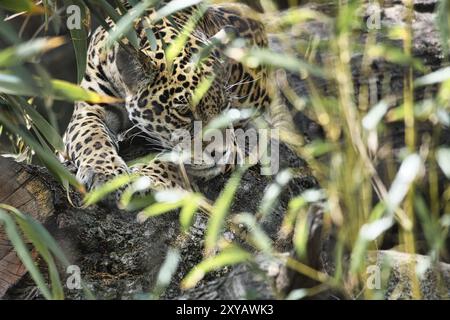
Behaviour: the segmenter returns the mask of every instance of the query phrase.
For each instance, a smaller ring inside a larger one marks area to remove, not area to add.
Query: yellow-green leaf
[[[195,214],[197,211],[200,205],[200,203],[202,199],[203,198],[201,194],[191,194],[184,199],[184,204],[181,210],[180,215],[180,222],[183,232],[187,232],[191,225]]]
[[[34,150],[41,160],[50,171],[58,178],[63,182],[68,181],[72,186],[76,187],[79,191],[84,192],[84,188],[77,180],[57,159],[54,154],[49,154],[29,133],[24,131],[20,127],[16,126],[4,115],[0,112],[0,122],[4,126],[10,131],[20,136],[25,142],[29,146]]]
[[[35,5],[33,1],[29,0],[4,0],[0,1],[0,7],[2,7],[8,10],[18,12],[23,12],[23,11],[34,14],[39,14],[44,13],[44,11],[43,7]]]
[[[83,22],[80,28],[71,28],[70,32],[75,54],[77,66],[77,82],[80,83],[83,79],[87,62],[87,50],[88,46],[87,42],[88,36],[88,31],[84,23],[88,17],[87,16],[87,10],[82,0],[65,0],[64,3],[67,7],[71,5],[77,5],[81,10],[81,21]]]
[[[117,103],[122,101],[120,98],[101,95],[95,92],[84,89],[77,85],[66,81],[53,79],[55,80],[51,80],[52,98],[60,100],[71,101],[85,101],[93,103]],[[40,78],[34,78],[35,84],[34,86],[30,85],[27,80],[13,74],[7,73],[0,73],[0,92],[13,95],[28,96],[36,96],[43,97],[43,90],[44,84]]]
[[[137,178],[137,175],[129,175],[125,174],[116,177],[89,192],[85,197],[84,202],[86,206],[92,205],[100,201],[104,198],[109,194],[115,191],[124,186],[132,181]]]
[[[70,101],[85,101],[93,103],[116,103],[122,101],[120,98],[102,95],[92,91],[84,89],[79,86],[69,82],[61,80],[52,80],[52,85],[55,99]]]
[[[14,247],[15,251],[22,262],[27,269],[32,278],[43,295],[47,299],[51,299],[52,295],[49,290],[46,284],[42,275],[39,270],[36,266],[32,257],[19,232],[13,219],[4,211],[0,208],[0,222],[3,222],[3,228],[5,231],[8,238]]]
[[[138,220],[139,222],[143,222],[149,218],[150,217],[154,217],[175,210],[179,208],[183,205],[183,200],[178,200],[180,201],[170,202],[159,202],[152,205],[148,207],[142,211],[138,214]]]
[[[19,45],[5,49],[0,52],[0,67],[9,67],[17,65],[22,63],[37,55],[41,54],[45,52],[53,49],[62,45],[65,41],[63,37],[54,37],[50,38],[40,38],[33,40],[28,41]]]
[[[205,239],[205,249],[207,253],[211,252],[216,245],[220,233],[225,221],[227,215],[231,206],[235,193],[238,189],[241,178],[243,174],[247,167],[239,167],[239,169],[233,173],[231,177],[228,181],[224,189],[214,204],[212,212],[208,222],[206,234]]]
[[[231,247],[224,250],[217,255],[209,258],[203,261],[193,268],[188,274],[181,282],[181,287],[184,289],[189,289],[194,287],[204,277],[206,273],[219,269],[226,266],[230,266],[250,260],[252,254],[238,247]]]

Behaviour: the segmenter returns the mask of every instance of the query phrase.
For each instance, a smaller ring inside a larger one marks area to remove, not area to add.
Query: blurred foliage
[[[450,147],[440,142],[450,123],[450,70],[448,66],[449,42],[449,1],[441,1],[437,9],[436,27],[440,32],[446,59],[441,69],[431,72],[412,52],[412,1],[405,1],[409,11],[404,26],[366,30],[361,10],[365,1],[340,1],[332,6],[334,15],[296,6],[306,1],[278,1],[278,7],[290,10],[281,12],[273,1],[249,2],[267,23],[270,31],[278,34],[287,45],[283,54],[267,49],[246,48],[238,38],[226,44],[225,54],[251,67],[266,65],[277,75],[285,76],[287,71],[299,76],[307,84],[308,96],[298,97],[287,81],[279,81],[281,91],[297,111],[304,113],[323,128],[325,138],[312,141],[306,145],[300,140],[284,138],[311,167],[322,189],[310,190],[290,200],[282,228],[285,237],[291,236],[298,258],[288,258],[287,266],[317,281],[318,287],[291,292],[288,298],[302,298],[330,287],[340,291],[346,297],[355,297],[357,292],[363,291],[362,298],[381,298],[363,285],[367,277],[365,259],[368,250],[377,249],[394,228],[399,230],[394,246],[403,252],[428,254],[434,263],[450,259],[447,246],[450,216]],[[80,6],[82,15],[82,28],[70,31],[77,67],[77,81],[81,80],[86,64],[87,41],[93,18],[100,25],[107,27],[105,20],[108,15],[117,23],[117,28],[110,33],[110,41],[116,41],[124,37],[137,46],[137,38],[131,23],[159,1],[130,1],[135,10],[125,11],[119,1],[49,0],[37,5],[31,0],[0,1],[0,36],[5,47],[0,50],[0,121],[3,135],[7,135],[15,151],[8,155],[20,161],[37,161],[44,165],[67,187],[72,186],[85,193],[84,189],[57,159],[54,153],[63,149],[61,136],[50,120],[52,115],[37,112],[35,101],[41,101],[49,107],[57,99],[72,101],[112,102],[111,97],[103,97],[82,89],[75,84],[51,78],[48,73],[39,63],[41,56],[65,43],[62,37],[46,37],[38,33],[32,39],[23,39],[11,23],[17,17],[36,15],[41,17],[44,34],[50,25],[57,30],[61,25],[61,8],[71,5]],[[260,223],[261,218],[270,214],[284,187],[294,175],[289,170],[280,172],[266,191],[256,216],[243,212],[230,212],[231,203],[246,167],[236,171],[214,204],[201,194],[193,192],[164,191],[141,197],[134,195],[151,185],[146,177],[122,176],[85,195],[85,205],[95,204],[109,193],[126,186],[119,205],[125,210],[140,211],[138,216],[141,221],[179,208],[182,232],[188,232],[196,214],[207,214],[209,218],[205,240],[204,259],[181,282],[182,288],[192,288],[209,272],[229,265],[252,262],[257,252],[277,261],[284,261],[262,229]],[[64,298],[55,258],[63,265],[68,264],[63,254],[46,230],[34,220],[12,208],[1,205],[0,220],[17,252],[44,297],[48,299]],[[335,274],[326,275],[305,265],[308,234],[306,224],[308,209],[318,202],[324,209],[324,230],[336,230]],[[350,62],[355,53],[362,56],[362,75],[370,71],[369,67],[374,60],[382,59],[404,70],[404,91],[398,96],[383,92],[380,99],[374,100],[367,83],[360,83],[356,95]],[[180,260],[179,252],[175,249],[169,252],[151,296],[156,298],[163,294]],[[250,233],[244,240],[254,248],[252,252],[224,238],[223,229],[247,227]],[[333,37],[321,39],[311,36],[301,39],[302,27],[310,21],[324,24]],[[24,244],[22,236],[26,236],[48,266],[50,288]],[[395,151],[389,137],[389,124],[402,122],[404,129],[404,148]],[[173,1],[158,10],[158,17],[163,17],[199,1]],[[175,57],[185,41],[182,36],[166,49]],[[415,100],[415,93],[424,88],[436,88],[422,100]],[[229,115],[225,114],[213,121],[213,125],[227,126]],[[419,137],[418,128],[425,123],[431,123],[432,130]],[[417,279],[413,276],[414,299],[422,297]],[[334,89],[331,94],[315,84],[318,78]],[[202,83],[197,100],[206,92],[209,86]],[[343,267],[347,254],[351,257],[350,268]],[[196,23],[195,18],[185,27],[190,32]],[[319,61],[317,52],[326,53],[327,59]],[[354,41],[364,32],[368,33],[364,41]],[[401,41],[401,47],[394,47],[391,40]],[[113,9],[116,5],[122,8],[121,14]],[[147,32],[150,43],[153,33]]]

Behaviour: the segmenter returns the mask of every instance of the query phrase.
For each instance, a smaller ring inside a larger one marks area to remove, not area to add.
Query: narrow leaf
[[[219,269],[226,266],[230,266],[250,260],[251,254],[237,247],[232,247],[227,249],[226,249],[217,255],[209,258],[203,261],[193,268],[181,282],[181,287],[184,289],[189,289],[194,287],[204,277],[206,273]]]
[[[58,178],[63,182],[67,180],[72,186],[76,187],[79,191],[84,192],[84,188],[76,179],[56,158],[53,154],[46,152],[36,140],[26,132],[16,126],[8,119],[4,115],[0,113],[0,122],[10,131],[20,136],[25,142],[28,145],[34,150],[41,160],[50,171]]]
[[[52,38],[40,38],[28,41],[19,45],[5,49],[0,52],[0,67],[9,67],[20,64],[26,61],[35,56],[58,47],[62,45],[65,41],[63,37],[54,37]]]
[[[70,32],[75,54],[77,66],[77,82],[80,83],[83,79],[86,67],[87,61],[87,55],[88,45],[87,41],[88,37],[88,31],[84,23],[87,19],[87,8],[81,0],[64,0],[64,3],[67,7],[72,5],[76,5],[81,11],[81,24],[80,28],[71,28]]]
[[[231,177],[228,181],[224,189],[218,198],[215,203],[210,217],[208,222],[206,234],[205,239],[205,249],[207,253],[212,252],[216,244],[225,221],[227,215],[231,206],[235,194],[239,186],[240,181],[245,169],[244,167],[239,167],[239,169],[233,173]]]
[[[4,0],[0,1],[0,7],[2,7],[8,10],[16,12],[23,12],[23,11],[34,14],[39,14],[44,13],[44,11],[43,7],[35,5],[33,1],[29,0]]]
[[[11,243],[14,247],[15,251],[30,274],[39,289],[46,299],[51,299],[52,297],[51,293],[46,285],[43,277],[40,271],[36,266],[32,257],[24,242],[21,237],[13,220],[4,210],[0,209],[0,222],[3,222],[5,231]]]

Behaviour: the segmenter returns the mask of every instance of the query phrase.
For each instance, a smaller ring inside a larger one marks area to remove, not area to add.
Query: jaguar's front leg
[[[119,156],[117,148],[117,139],[113,130],[108,126],[107,119],[109,117],[105,108],[97,105],[91,105],[84,102],[81,102],[76,105],[74,114],[65,135],[66,152],[71,162],[76,165],[77,171],[76,176],[80,182],[84,183],[88,190],[95,188],[107,181],[118,175],[128,173],[128,168],[123,159]]]

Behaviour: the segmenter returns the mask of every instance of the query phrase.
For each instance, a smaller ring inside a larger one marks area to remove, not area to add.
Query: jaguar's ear
[[[133,93],[137,92],[144,82],[152,81],[150,80],[154,75],[154,69],[151,65],[147,57],[144,56],[144,54],[139,52],[133,48],[129,46],[119,45],[117,49],[116,58],[116,66],[121,78],[127,89],[129,92]]]

